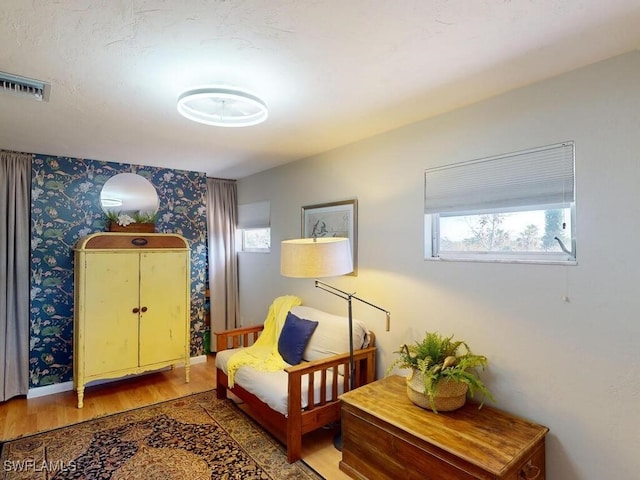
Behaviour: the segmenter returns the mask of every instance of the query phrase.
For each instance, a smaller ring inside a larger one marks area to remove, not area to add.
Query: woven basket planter
[[[116,222],[110,221],[108,227],[110,232],[140,233],[155,233],[155,223],[132,223],[125,226],[120,225]]]
[[[452,411],[461,408],[466,402],[466,397],[468,389],[467,384],[447,379],[442,379],[437,383],[435,393],[433,406],[428,396],[424,391],[424,382],[422,373],[414,369],[406,380],[408,397],[413,403],[423,408],[434,410],[440,412]]]

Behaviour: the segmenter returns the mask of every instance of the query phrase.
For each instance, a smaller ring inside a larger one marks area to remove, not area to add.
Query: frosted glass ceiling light
[[[215,126],[232,127],[241,127],[255,125],[265,121],[268,116],[267,104],[259,98],[241,90],[225,87],[205,87],[190,90],[183,93],[179,96],[177,105],[178,113],[189,119],[201,123]]]

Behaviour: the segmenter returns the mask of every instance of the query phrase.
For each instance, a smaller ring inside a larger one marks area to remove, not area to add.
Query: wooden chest
[[[452,480],[481,479],[500,479],[515,480],[530,479],[545,480],[545,437],[547,428],[487,406],[479,410],[477,404],[469,402],[460,410],[437,414],[414,405],[407,397],[404,377],[390,376],[342,395],[342,437],[343,445],[340,469],[355,479]]]

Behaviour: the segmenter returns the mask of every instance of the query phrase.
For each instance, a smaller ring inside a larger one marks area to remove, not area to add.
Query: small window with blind
[[[558,144],[450,165],[432,168],[425,171],[425,257],[429,259],[548,263],[576,263],[575,215],[574,142]]]
[[[271,239],[270,234],[270,202],[262,201],[238,206],[238,232],[240,236],[240,241],[241,251],[246,252],[257,252],[266,253],[270,252]]]

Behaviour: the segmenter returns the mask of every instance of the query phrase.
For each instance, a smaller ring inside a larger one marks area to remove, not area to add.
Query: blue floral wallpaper
[[[73,158],[47,156],[35,154],[32,161],[31,210],[31,287],[30,310],[31,333],[30,340],[30,387],[38,387],[73,380],[73,295],[74,291],[73,248],[79,237],[106,230],[106,218],[100,207],[99,199],[102,186],[113,175],[126,172],[136,173],[148,179],[156,188],[160,202],[156,232],[181,234],[190,242],[191,251],[191,356],[205,354],[205,289],[207,278],[206,175],[202,173]]]

